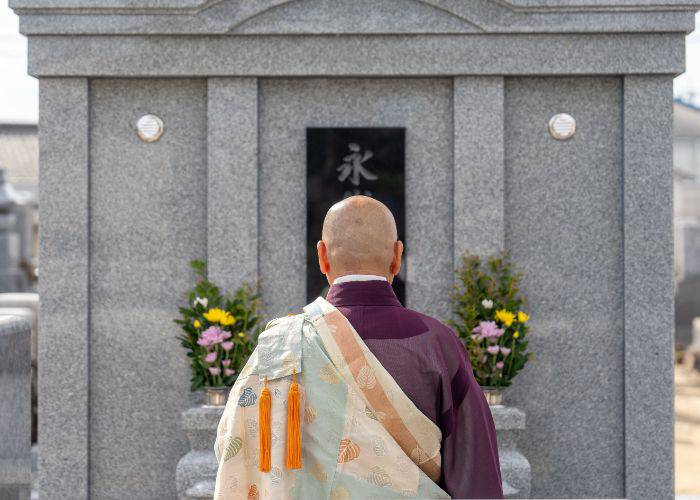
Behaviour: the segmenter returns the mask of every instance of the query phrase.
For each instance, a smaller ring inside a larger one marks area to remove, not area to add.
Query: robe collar
[[[363,305],[366,306],[396,306],[403,307],[394,292],[392,286],[386,281],[372,280],[370,281],[352,281],[332,285],[329,290],[327,295],[326,300],[336,307],[353,306]]]

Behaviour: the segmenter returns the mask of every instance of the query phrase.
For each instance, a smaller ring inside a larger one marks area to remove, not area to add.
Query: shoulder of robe
[[[270,380],[291,375],[295,372],[301,374],[302,336],[302,331],[304,323],[304,313],[274,319],[270,321],[263,332],[259,335],[257,344],[258,360],[257,370],[259,378],[266,377]]]
[[[277,325],[287,321],[293,322],[295,318],[304,314],[303,312],[298,314],[289,314],[286,316],[275,318],[269,321],[266,325],[263,331],[267,330]]]

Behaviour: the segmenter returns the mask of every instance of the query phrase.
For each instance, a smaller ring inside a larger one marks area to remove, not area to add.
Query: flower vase
[[[482,386],[481,388],[484,395],[489,406],[503,406],[503,387]]]
[[[230,387],[223,386],[219,387],[204,387],[204,406],[225,406],[228,398],[228,395],[231,389]]]

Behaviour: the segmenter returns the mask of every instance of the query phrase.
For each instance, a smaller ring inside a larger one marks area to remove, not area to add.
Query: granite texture
[[[252,0],[160,2],[112,2],[14,0],[9,3],[21,16],[21,29],[24,34],[57,33],[85,34],[146,33],[152,34],[253,33],[366,33],[370,34],[482,32],[497,33],[561,32],[692,31],[692,11],[698,8],[698,1],[677,2],[573,2],[567,3],[541,2],[534,4],[489,0],[472,0],[468,2],[456,2],[452,0],[360,0],[328,2],[321,0]]]
[[[208,84],[207,125],[208,129],[207,148],[207,215],[208,219],[207,256],[209,278],[224,290],[235,291],[243,282],[254,283],[258,276],[258,141],[257,80],[250,78],[210,78]]]
[[[213,406],[203,405],[190,408],[182,413],[181,418],[181,425],[183,430],[187,436],[191,450],[204,450],[213,451],[214,444],[216,436],[216,429],[224,410],[224,406]]]
[[[624,302],[625,458],[625,493],[628,498],[643,499],[671,499],[674,495],[673,452],[674,436],[673,348],[674,314],[673,305],[674,289],[673,266],[672,127],[672,80],[667,77],[625,76],[623,108],[624,136],[623,205],[624,215]]]
[[[217,427],[224,410],[224,406],[197,406],[190,408],[182,413],[182,427],[186,434],[190,443],[191,451],[181,458],[177,465],[176,480],[178,494],[181,499],[198,498],[212,498],[218,465],[214,451],[214,445]]]
[[[29,73],[36,77],[86,75],[97,77],[162,76],[379,76],[545,75],[569,74],[573,75],[643,73],[679,74],[684,70],[684,35],[680,33],[589,34],[547,34],[388,35],[366,36],[361,35],[241,36],[61,36],[31,36],[28,41]]]
[[[505,243],[523,275],[522,288],[528,300],[526,309],[532,313],[530,347],[536,355],[515,381],[505,398],[528,415],[528,428],[519,446],[532,465],[532,496],[537,497],[625,497],[625,435],[624,354],[623,255],[621,78],[512,78],[505,81]],[[566,111],[577,119],[577,132],[569,141],[557,141],[549,136],[547,125],[551,115]],[[670,382],[664,391],[673,394]]]
[[[30,381],[31,370],[30,325],[26,319],[13,316],[0,316],[0,393],[0,447],[0,498],[28,500],[30,488],[31,462],[31,422]]]
[[[184,293],[195,281],[188,263],[192,258],[206,258],[207,238],[207,81],[194,79],[111,80],[98,79],[91,82],[90,263],[90,424],[90,498],[139,499],[175,497],[175,465],[188,449],[180,424],[180,413],[189,406],[189,367],[183,349],[176,338],[180,328],[172,320],[178,316],[177,306],[184,303]],[[143,143],[135,132],[135,120],[149,112],[163,118],[165,131],[159,142]]]
[[[38,393],[39,397],[38,438],[41,449],[38,466],[40,498],[79,500],[88,498],[88,383],[89,293],[88,207],[89,193],[88,81],[84,79],[43,79],[39,86],[39,143],[40,269],[39,294],[40,298],[38,344]]]
[[[461,77],[454,79],[454,185],[453,193],[454,203],[454,266],[459,267],[465,250],[476,255],[487,256],[503,249],[504,239],[503,187],[504,183],[504,81],[502,77]]]
[[[260,267],[263,296],[270,316],[285,315],[299,310],[306,300],[305,277],[306,249],[305,166],[306,162],[305,129],[310,126],[362,127],[406,127],[406,257],[407,301],[409,306],[439,317],[447,317],[450,306],[445,299],[452,283],[452,200],[450,196],[452,177],[452,88],[450,80],[325,80],[299,79],[295,80],[262,80],[260,86]]]

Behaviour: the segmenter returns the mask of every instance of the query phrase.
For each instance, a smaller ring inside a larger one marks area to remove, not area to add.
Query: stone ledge
[[[426,35],[258,36],[29,36],[29,75],[40,77],[88,76],[93,77],[204,77],[227,76],[278,77],[328,76],[381,77],[491,75],[508,76],[656,74],[680,74],[684,69],[684,35],[680,33],[629,33],[625,34],[510,34]]]
[[[492,406],[490,407],[496,429],[497,430],[523,430],[526,426],[526,414],[517,408],[505,406]]]

